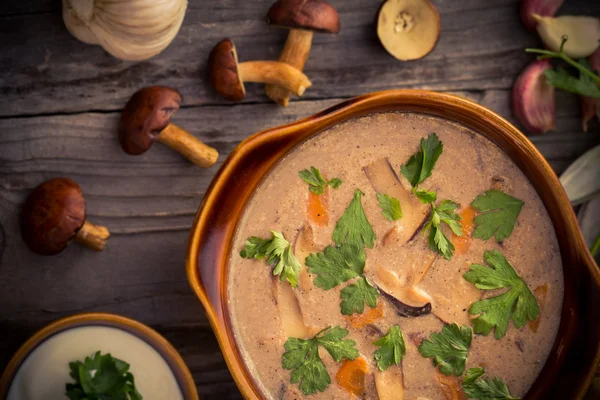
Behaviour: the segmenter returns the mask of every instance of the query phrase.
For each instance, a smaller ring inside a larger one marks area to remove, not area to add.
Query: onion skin
[[[556,112],[554,87],[550,86],[546,81],[544,72],[551,67],[550,61],[547,59],[535,61],[523,70],[513,85],[512,92],[512,109],[513,113],[517,119],[525,128],[529,133],[539,134],[555,129]]]
[[[595,117],[600,120],[600,101],[595,98],[585,96],[581,96],[582,125],[583,132],[587,132],[588,126],[588,122]],[[596,73],[600,73],[600,49],[598,49],[587,59],[590,63],[592,71]]]
[[[540,16],[544,16],[553,17],[564,2],[564,0],[522,0],[520,8],[521,18],[526,28],[531,32],[536,32],[537,21],[533,15],[536,14]]]

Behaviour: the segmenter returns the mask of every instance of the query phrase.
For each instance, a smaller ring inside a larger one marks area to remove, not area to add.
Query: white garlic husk
[[[98,44],[115,57],[126,60],[143,60],[151,57],[159,53],[167,47],[176,36],[182,24],[187,6],[187,0],[63,0],[63,19],[67,28],[71,34],[81,41],[90,44]]]
[[[547,17],[534,14],[533,17],[537,22],[536,28],[540,37],[548,49],[557,52],[560,50],[563,37],[567,37],[563,50],[565,54],[570,57],[578,59],[590,56],[600,46],[600,19],[595,17],[583,16],[571,16],[567,15],[558,17]]]
[[[600,144],[585,153],[581,156],[566,169],[560,177],[560,181],[564,188],[572,204],[577,205],[596,196],[600,195]]]

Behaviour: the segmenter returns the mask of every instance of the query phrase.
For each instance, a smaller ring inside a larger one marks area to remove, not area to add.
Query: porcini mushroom
[[[119,128],[119,138],[121,146],[126,153],[133,155],[139,155],[148,150],[157,140],[176,150],[195,164],[204,167],[210,167],[215,164],[218,158],[217,150],[208,146],[182,128],[172,123],[171,119],[182,103],[182,96],[178,91],[170,87],[152,86],[141,89],[134,94],[127,103],[122,113]]]
[[[381,7],[378,18],[377,31],[378,36],[383,46],[389,54],[398,59],[403,61],[419,59],[425,56],[432,51],[436,44],[440,33],[440,15],[435,6],[428,0],[388,0]]]
[[[44,255],[52,255],[61,252],[74,239],[78,242],[94,250],[99,251],[105,247],[105,241],[110,235],[108,230],[103,226],[96,225],[86,220],[85,215],[85,203],[80,186],[74,181],[68,178],[56,178],[47,181],[36,187],[29,195],[24,204],[21,215],[21,231],[23,239],[29,248],[36,253]]]
[[[278,60],[302,71],[310,51],[314,32],[333,33],[338,33],[340,29],[340,21],[338,13],[333,7],[323,0],[278,0],[270,8],[267,15],[267,23],[276,26],[289,29],[288,37]],[[265,88],[267,96],[282,106],[288,106],[290,95],[289,91],[277,85],[267,84]]]
[[[311,86],[310,80],[299,70],[287,64],[275,61],[252,61],[239,63],[235,46],[231,39],[226,38],[219,42],[212,50],[209,57],[209,70],[212,85],[217,92],[226,99],[232,101],[241,101],[245,96],[244,82],[271,83],[285,88],[300,97],[307,88]]]

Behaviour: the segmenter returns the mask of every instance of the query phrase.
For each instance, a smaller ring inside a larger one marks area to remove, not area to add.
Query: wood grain
[[[286,32],[267,27],[263,19],[271,1],[216,0],[211,2],[191,0],[181,33],[164,53],[140,64],[113,59],[99,47],[82,44],[70,36],[62,24],[59,1],[47,0],[16,1],[0,5],[0,216],[0,370],[27,336],[54,319],[78,312],[97,311],[121,313],[155,327],[178,348],[193,373],[202,399],[240,399],[202,310],[186,282],[184,264],[188,232],[205,190],[224,157],[248,134],[303,118],[357,94],[399,87],[424,88],[452,92],[483,104],[514,122],[509,109],[510,88],[516,75],[532,58],[523,52],[523,47],[539,44],[535,36],[525,31],[518,17],[517,0],[472,0],[436,1],[442,16],[442,35],[436,50],[423,60],[400,64],[382,50],[372,27],[379,4],[357,0],[331,0],[341,14],[342,28],[340,35],[317,35],[305,71],[314,83],[301,100],[294,100],[287,109],[268,102],[261,85],[249,85],[246,101],[233,105],[216,97],[205,81],[207,52],[225,35],[235,39],[241,59],[277,59]],[[78,181],[85,194],[89,220],[107,226],[112,234],[105,251],[97,254],[74,244],[56,257],[42,257],[29,252],[21,240],[18,225],[19,206],[34,186],[55,176],[68,176]],[[141,156],[128,156],[120,150],[116,132],[120,110],[133,91],[148,84],[166,84],[182,89],[186,102],[173,121],[222,153],[216,167],[208,170],[196,167],[160,143]],[[530,137],[558,173],[583,152],[600,142],[599,123],[590,124],[591,132],[581,133],[578,100],[569,94],[558,93],[557,132]],[[573,0],[564,6],[564,13],[600,14],[600,2]]]

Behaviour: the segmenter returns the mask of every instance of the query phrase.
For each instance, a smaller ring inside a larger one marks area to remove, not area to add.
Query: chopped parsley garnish
[[[379,202],[379,205],[382,211],[383,216],[390,221],[396,221],[402,217],[402,212],[400,203],[398,199],[394,197],[391,197],[386,194],[377,193],[377,198]]]
[[[462,226],[458,221],[462,218],[454,211],[458,208],[458,204],[449,200],[445,200],[437,207],[432,204],[432,209],[430,218],[423,230],[424,234],[428,234],[428,243],[430,248],[438,253],[448,260],[452,257],[455,248],[451,241],[446,237],[441,228],[442,222],[448,225],[454,234],[458,236],[462,236]]]
[[[335,327],[329,327],[319,332],[311,339],[306,340],[290,337],[286,342],[284,346],[286,350],[282,357],[282,364],[285,369],[292,370],[291,377],[291,383],[296,383],[300,382],[299,388],[306,395],[318,393],[318,391],[323,392],[332,381],[318,353],[318,347],[322,346],[332,357],[338,363],[345,359],[353,360],[360,355],[358,351],[355,347],[356,341],[349,339],[342,339],[349,334],[346,329],[337,326]]]
[[[524,326],[527,320],[533,321],[538,317],[540,310],[536,298],[527,285],[502,254],[498,251],[485,251],[484,256],[485,261],[489,266],[477,264],[472,264],[469,271],[464,274],[464,278],[475,285],[478,289],[487,290],[506,288],[511,288],[502,294],[481,300],[471,305],[468,312],[473,315],[480,315],[472,320],[475,332],[486,336],[493,328],[496,340],[505,336],[509,321],[511,317],[516,329]]]
[[[384,371],[394,364],[399,366],[401,361],[406,353],[406,348],[400,327],[395,325],[389,329],[389,333],[373,343],[373,344],[380,347],[374,354],[374,358],[377,362],[379,370]]]
[[[374,287],[363,277],[361,277],[354,283],[341,290],[340,296],[342,300],[341,305],[341,313],[344,315],[351,315],[354,313],[362,314],[364,310],[364,304],[366,303],[369,307],[374,308],[377,306],[377,298],[379,294],[378,290]]]
[[[336,189],[342,184],[342,180],[338,178],[334,178],[328,181],[325,179],[319,169],[313,166],[311,166],[310,170],[306,169],[299,172],[300,178],[309,185],[309,190],[314,193],[318,195],[323,194],[327,186],[331,186],[332,188]]]
[[[291,244],[285,238],[282,233],[275,231],[271,231],[272,237],[269,239],[265,239],[254,236],[248,238],[240,254],[241,257],[249,259],[266,259],[267,263],[274,266],[273,271],[273,275],[279,275],[281,281],[287,280],[295,288],[298,283],[299,272],[301,268],[301,264],[296,258],[293,253]]]
[[[414,188],[413,187],[413,192],[420,201],[424,204],[433,204],[437,200],[437,196],[436,192],[432,191],[428,191],[424,189]]]
[[[474,220],[476,227],[473,233],[473,237],[485,240],[487,240],[494,236],[497,241],[500,242],[509,237],[513,230],[517,218],[524,203],[520,200],[504,193],[498,190],[488,190],[484,194],[477,196],[471,205],[474,209],[483,214],[478,215]]]
[[[448,376],[452,374],[459,377],[464,371],[467,356],[467,352],[470,346],[472,338],[472,331],[470,327],[464,326],[458,326],[455,322],[454,324],[445,326],[440,333],[432,333],[429,340],[425,339],[418,349],[422,356],[428,358],[433,358],[434,365],[439,366],[440,372]]]
[[[432,133],[425,139],[422,138],[420,142],[420,150],[411,156],[407,163],[400,168],[402,175],[411,183],[412,187],[416,187],[418,185],[431,175],[434,166],[439,157],[442,153],[443,149],[443,145],[439,140],[436,134]]]
[[[361,201],[362,192],[356,188],[353,199],[336,225],[333,234],[333,240],[336,245],[340,245],[345,242],[358,247],[364,247],[373,248],[375,242],[376,236],[364,212]]]
[[[470,368],[467,372],[462,384],[463,389],[468,399],[489,400],[518,400],[520,398],[512,397],[506,384],[501,379],[493,377],[491,378],[481,378],[485,373],[484,368]]]
[[[108,354],[102,355],[99,350],[93,356],[84,358],[84,362],[76,361],[69,363],[70,375],[77,383],[67,383],[65,395],[71,400],[102,400],[106,399],[125,400],[142,400],[142,396],[136,389],[133,375],[129,371],[130,365]]]

